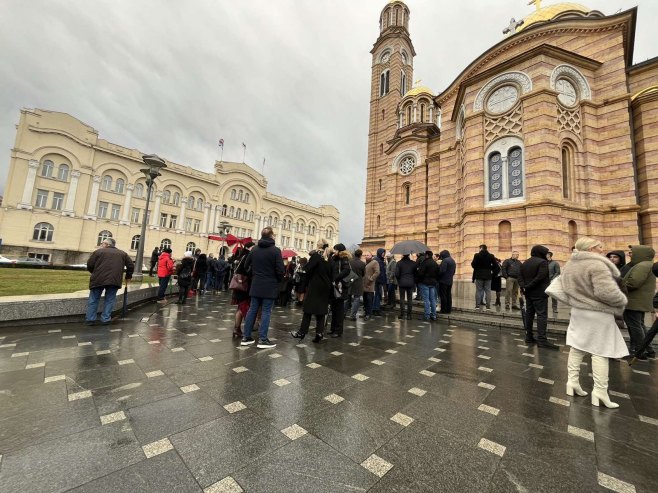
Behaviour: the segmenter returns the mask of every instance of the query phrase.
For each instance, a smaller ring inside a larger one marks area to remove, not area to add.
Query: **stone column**
[[[417,107],[415,104],[413,107],[413,123],[417,122]]]
[[[433,123],[433,108],[431,105],[429,108],[429,123]]]
[[[81,172],[74,169],[71,173],[71,181],[70,181],[67,193],[65,206],[62,212],[62,216],[73,217],[75,216],[75,201],[76,197],[79,178],[81,176]]]
[[[295,239],[295,234],[297,226],[296,224],[293,224],[291,228],[291,246],[292,248],[296,248]]]
[[[220,206],[216,205],[215,206],[211,206],[212,212],[211,216],[210,231],[211,233],[215,233],[217,229],[218,219],[218,211],[220,207]]]
[[[89,198],[89,202],[88,206],[87,213],[84,217],[86,219],[96,219],[97,215],[96,214],[98,194],[101,180],[101,176],[95,175],[93,177],[92,186]]]
[[[32,210],[33,208],[31,201],[35,183],[37,171],[39,167],[39,162],[36,160],[28,160],[28,171],[24,188],[21,202],[16,205],[18,209]]]
[[[177,232],[181,232],[185,230],[185,220],[186,208],[188,201],[188,197],[182,197],[181,199],[179,217],[176,230]]]
[[[151,213],[151,227],[157,229],[159,226],[159,219],[160,213],[161,203],[163,192],[155,192],[155,203]]]
[[[306,225],[304,231],[304,240],[303,249],[307,251],[311,251],[310,250],[308,247],[308,225]]]
[[[204,214],[202,224],[201,233],[206,234],[207,234],[209,230],[208,226],[209,218],[210,220],[210,215],[209,213],[211,205],[206,203],[205,205],[204,203]]]
[[[261,216],[255,214],[254,217],[254,230],[253,235],[254,237],[258,237],[261,227],[260,229],[260,224]]]
[[[134,184],[126,184],[126,191],[123,208],[123,213],[121,217],[120,224],[125,225],[130,224],[130,219],[131,205],[132,195],[134,188]]]

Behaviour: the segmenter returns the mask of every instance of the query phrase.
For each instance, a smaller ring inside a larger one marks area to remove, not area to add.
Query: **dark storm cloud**
[[[225,138],[224,160],[242,161],[242,141],[248,144],[246,162],[260,172],[264,156],[269,191],[315,205],[334,204],[341,210],[341,234],[346,245],[359,241],[362,235],[370,85],[371,48],[378,35],[378,17],[385,0],[200,0],[185,2],[170,0],[59,0],[4,0],[0,34],[0,151],[0,192],[4,188],[20,107],[36,107],[68,113],[99,130],[101,138],[146,152],[155,152],[171,160],[210,172],[219,154],[217,139]],[[501,31],[513,16],[519,19],[533,11],[524,0],[460,1],[410,0],[412,37],[417,53],[414,76],[439,93],[474,58],[501,39]],[[658,16],[658,5],[646,0],[640,3],[635,57],[637,62],[655,55],[650,40],[650,25]],[[603,0],[587,4],[608,14],[634,5]]]

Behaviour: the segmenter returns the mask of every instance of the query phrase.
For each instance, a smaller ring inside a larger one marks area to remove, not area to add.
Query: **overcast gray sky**
[[[348,245],[362,238],[370,90],[371,48],[378,35],[378,19],[385,0],[29,0],[2,0],[0,43],[0,193],[4,190],[20,107],[36,107],[68,113],[99,130],[101,138],[209,172],[219,157],[218,138],[225,139],[224,160],[242,161],[242,142],[247,143],[247,162],[260,172],[263,158],[270,191],[313,205],[334,204],[341,210],[341,238]],[[524,0],[409,0],[411,37],[417,52],[414,77],[439,93],[476,57],[501,39],[511,16],[519,19],[535,10]],[[635,63],[658,55],[651,29],[658,19],[658,3],[654,0],[597,0],[586,4],[607,14],[639,5],[635,55]]]

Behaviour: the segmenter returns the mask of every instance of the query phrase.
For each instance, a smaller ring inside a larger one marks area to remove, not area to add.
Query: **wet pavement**
[[[569,397],[565,395],[567,348],[557,353],[526,346],[519,332],[467,328],[417,320],[399,322],[393,313],[366,323],[346,321],[344,338],[312,344],[313,330],[301,344],[287,334],[298,327],[302,312],[296,308],[275,308],[269,336],[279,345],[273,349],[240,348],[231,336],[234,310],[225,294],[192,299],[188,305],[144,306],[130,312],[130,319],[93,327],[76,324],[0,330],[0,492],[165,492],[339,492],[343,491],[484,492],[656,491],[658,476],[654,458],[658,450],[658,367],[656,361],[640,362],[631,368],[624,362],[611,362],[610,387],[619,410],[592,407],[588,397]],[[587,357],[580,377],[584,388],[591,391],[590,362]]]

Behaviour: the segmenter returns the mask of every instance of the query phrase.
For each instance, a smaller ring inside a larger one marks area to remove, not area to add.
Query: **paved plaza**
[[[658,451],[658,404],[655,361],[641,362],[631,368],[624,362],[611,361],[611,396],[622,406],[616,410],[592,407],[588,398],[565,396],[567,347],[556,353],[525,346],[519,332],[479,329],[416,320],[399,322],[394,313],[366,323],[346,321],[345,337],[315,345],[308,336],[301,344],[287,334],[299,325],[300,308],[275,308],[270,336],[278,345],[273,349],[240,348],[231,336],[234,310],[226,295],[197,297],[186,306],[149,304],[130,312],[130,319],[95,327],[73,324],[0,330],[0,492],[88,492],[340,492],[344,491],[477,492],[653,492],[658,481],[655,456]],[[586,390],[592,390],[588,357],[581,378]]]

